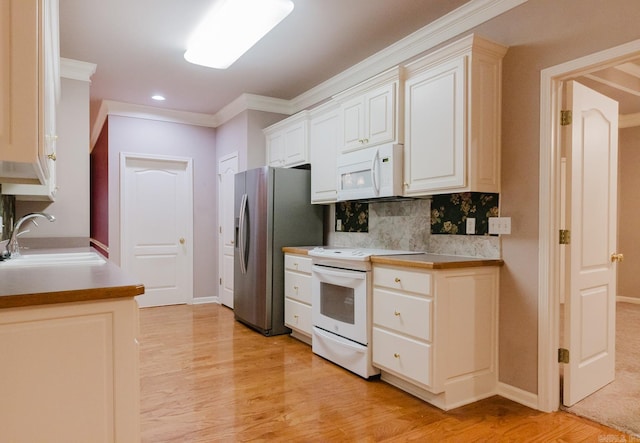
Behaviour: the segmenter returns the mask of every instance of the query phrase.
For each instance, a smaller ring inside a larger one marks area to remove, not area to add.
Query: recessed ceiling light
[[[289,14],[295,6],[291,0],[220,0],[213,7],[198,26],[190,39],[184,57],[188,62],[218,69],[226,69]]]
[[[154,95],[151,97],[153,100],[160,101],[164,101],[166,98],[164,96],[160,95]]]

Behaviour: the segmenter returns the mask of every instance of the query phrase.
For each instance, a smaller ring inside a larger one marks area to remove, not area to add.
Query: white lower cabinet
[[[100,301],[56,304],[32,307],[3,309],[0,316],[0,390],[2,397],[0,404],[0,440],[15,442],[56,441],[75,441],[130,442],[139,441],[139,420],[138,317],[138,306],[133,297]]]
[[[284,291],[285,301],[285,325],[293,330],[292,336],[308,344],[311,344],[312,329],[311,312],[311,258],[297,254],[291,254],[287,253],[285,256],[285,287]]]
[[[375,265],[373,271],[374,290],[373,297],[373,365],[381,369],[382,379],[440,408],[447,410],[496,394],[497,385],[497,312],[499,267],[490,266],[437,270],[413,269],[384,265]]]

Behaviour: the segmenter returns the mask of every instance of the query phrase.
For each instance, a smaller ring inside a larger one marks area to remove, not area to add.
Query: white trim
[[[210,296],[206,297],[195,297],[192,299],[190,304],[194,305],[207,304],[215,303],[216,304],[220,304],[220,302],[219,297],[215,296]]]
[[[293,107],[296,111],[307,108],[331,96],[336,94],[409,59],[427,51],[448,40],[472,29],[479,25],[500,15],[526,2],[528,0],[475,0],[466,3],[460,7],[430,23],[424,27],[315,87],[292,99]]]
[[[634,304],[640,304],[640,298],[634,297],[617,296],[616,298],[616,302],[624,302]]]
[[[549,412],[559,409],[559,369],[557,361],[557,352],[559,341],[559,300],[560,288],[559,247],[557,243],[557,233],[560,217],[560,145],[556,133],[557,125],[553,122],[558,120],[561,88],[563,80],[596,70],[615,65],[640,55],[640,39],[545,69],[541,71],[540,116],[539,225],[538,357],[538,409]]]
[[[428,24],[424,27],[315,87],[290,100],[286,100],[244,93],[213,115],[189,113],[139,105],[132,105],[104,100],[92,129],[90,146],[93,148],[108,114],[120,115],[205,126],[218,127],[248,109],[289,115],[315,105],[340,92],[429,50],[436,46],[508,11],[526,2],[528,0],[473,0]],[[112,106],[105,106],[105,102],[110,102]]]
[[[533,409],[537,409],[538,405],[538,396],[535,394],[507,384],[499,382],[497,388],[497,394],[503,397],[524,405]]]
[[[60,76],[64,78],[83,81],[90,82],[92,76],[96,71],[97,65],[95,64],[76,60],[60,57]]]
[[[214,116],[209,114],[188,112],[142,105],[133,104],[109,100],[103,100],[100,107],[92,129],[90,144],[92,150],[98,138],[108,115],[113,115],[153,120],[207,127],[215,127]]]

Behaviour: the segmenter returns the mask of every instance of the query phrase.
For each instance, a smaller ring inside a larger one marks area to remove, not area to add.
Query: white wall
[[[38,221],[38,227],[28,227],[31,231],[20,238],[69,237],[85,239],[88,246],[89,229],[89,81],[61,78],[61,99],[57,109],[57,123],[58,133],[56,166],[58,190],[55,202],[16,202],[16,217],[32,212],[44,211],[53,214],[58,219],[54,222]]]
[[[109,145],[109,258],[119,264],[120,257],[120,219],[119,184],[120,153],[125,152],[189,157],[193,159],[193,190],[194,224],[193,228],[194,248],[193,252],[194,276],[194,298],[217,296],[218,285],[216,280],[218,267],[217,252],[217,167],[216,158],[215,129],[211,128],[137,118],[110,115],[107,122]]]

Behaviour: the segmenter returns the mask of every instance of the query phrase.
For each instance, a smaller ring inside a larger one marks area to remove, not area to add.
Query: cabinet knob
[[[293,287],[296,292],[298,291],[298,286],[296,286],[294,285]]]
[[[395,310],[394,309],[394,314],[395,316],[399,316],[401,315],[399,311]]]
[[[294,262],[293,265],[297,270],[298,267],[298,263],[296,262]]]
[[[400,283],[401,281],[401,279],[397,277],[394,279],[395,283]]]
[[[179,240],[179,243],[183,245],[185,244],[185,239],[181,237]]]
[[[394,353],[394,358],[398,359],[400,358],[400,354],[398,353]]]
[[[50,154],[48,154],[47,157],[53,161],[56,161],[57,157],[56,159],[56,154],[54,153]]]

